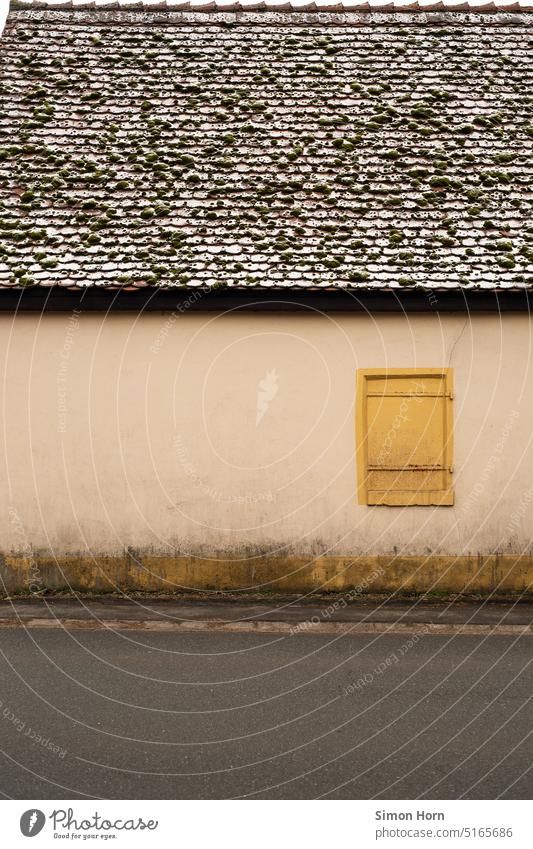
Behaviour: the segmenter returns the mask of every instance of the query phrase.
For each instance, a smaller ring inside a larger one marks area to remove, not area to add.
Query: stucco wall
[[[531,322],[527,315],[423,316],[204,314],[191,312],[183,315],[159,314],[4,315],[0,317],[3,420],[2,426],[0,536],[2,552],[39,551],[62,555],[83,552],[117,555],[126,549],[157,554],[222,554],[238,561],[254,555],[478,554],[530,552],[533,511],[533,416]],[[371,508],[357,504],[354,453],[355,368],[360,367],[451,367],[455,369],[455,507]],[[258,422],[258,385],[269,374],[266,393],[274,396]]]

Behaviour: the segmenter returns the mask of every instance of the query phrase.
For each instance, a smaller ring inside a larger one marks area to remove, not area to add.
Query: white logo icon
[[[20,829],[23,835],[27,837],[32,837],[37,835],[41,831],[45,824],[46,819],[44,813],[37,809],[30,809],[23,813],[20,819]]]
[[[256,428],[266,413],[269,407],[271,402],[277,394],[278,390],[278,375],[275,369],[268,371],[264,378],[260,380],[258,386],[257,401]]]

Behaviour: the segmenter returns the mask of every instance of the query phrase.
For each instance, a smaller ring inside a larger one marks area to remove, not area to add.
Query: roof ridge
[[[507,12],[533,12],[533,0],[317,0],[241,0],[11,0],[11,9],[87,10],[92,9],[103,10],[154,11],[229,12],[249,12],[263,11],[312,13],[317,12],[337,13],[354,12],[480,12],[484,13]]]

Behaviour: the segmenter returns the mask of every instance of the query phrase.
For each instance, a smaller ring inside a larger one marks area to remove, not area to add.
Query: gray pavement
[[[180,623],[204,621],[231,622],[260,621],[267,622],[277,621],[294,624],[316,620],[320,622],[429,623],[436,624],[533,625],[533,602],[499,603],[430,603],[419,601],[366,600],[360,597],[349,602],[349,594],[332,595],[315,601],[311,596],[307,602],[278,599],[227,601],[222,600],[172,599],[141,597],[134,599],[121,599],[106,597],[79,600],[74,598],[31,598],[0,601],[0,620],[27,622],[33,618],[91,620],[126,620],[172,622]]]
[[[415,634],[338,636],[214,633],[160,633],[147,631],[0,629],[0,790],[5,797],[30,799],[87,798],[491,798],[530,798],[532,790],[531,636],[431,636],[422,628]]]

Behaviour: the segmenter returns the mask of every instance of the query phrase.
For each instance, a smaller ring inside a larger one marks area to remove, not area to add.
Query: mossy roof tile
[[[529,287],[533,285],[533,229],[531,212],[533,16],[522,11],[449,12],[247,11],[147,11],[41,8],[33,1],[31,9],[11,8],[0,46],[0,285],[208,286],[387,287]]]

